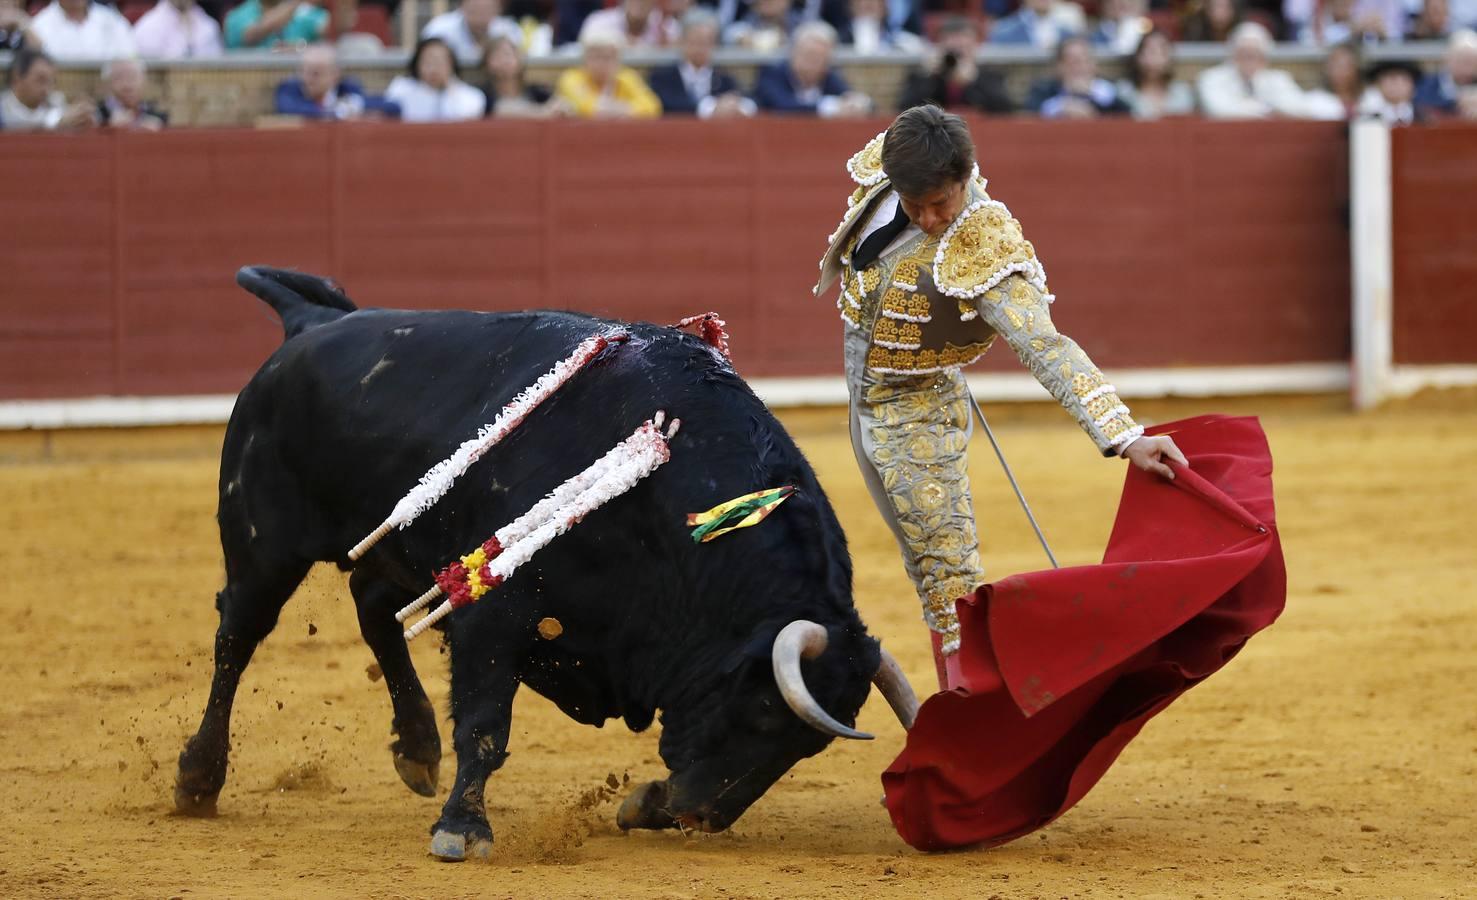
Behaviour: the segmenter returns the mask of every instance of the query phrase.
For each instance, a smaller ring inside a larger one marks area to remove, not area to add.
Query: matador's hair
[[[913,107],[901,113],[887,130],[882,151],[882,167],[895,190],[907,197],[922,197],[968,178],[975,163],[975,148],[967,127],[961,118],[932,105]]]

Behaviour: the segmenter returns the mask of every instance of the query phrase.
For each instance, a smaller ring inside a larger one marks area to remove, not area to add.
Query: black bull
[[[487,851],[492,837],[482,803],[485,780],[506,760],[513,695],[525,683],[579,722],[596,725],[616,716],[640,731],[661,711],[660,751],[671,777],[639,788],[617,814],[622,827],[725,829],[792,766],[850,730],[874,680],[909,725],[915,699],[852,605],[851,568],[843,533],[807,461],[766,408],[718,355],[697,338],[654,325],[629,325],[630,340],[577,375],[465,474],[445,497],[406,529],[394,531],[355,564],[345,552],[383,519],[405,490],[583,339],[616,323],[571,313],[358,310],[331,282],[304,274],[248,267],[237,280],[278,310],[288,337],[239,395],[224,440],[217,509],[227,580],[219,594],[214,676],[202,723],[180,756],[175,804],[186,813],[210,814],[226,778],[230,709],[242,672],[312,564],[328,560],[347,570],[361,630],[385,676],[393,707],[394,767],[412,791],[434,797],[441,751],[435,713],[420,684],[394,613],[429,586],[433,571],[472,549],[660,410],[683,420],[668,464],[549,545],[498,589],[446,619],[457,779],[433,832],[433,852],[449,859]],[[786,484],[799,490],[763,524],[696,546],[684,516],[750,491]],[[545,641],[536,626],[544,617],[559,620],[563,634]]]

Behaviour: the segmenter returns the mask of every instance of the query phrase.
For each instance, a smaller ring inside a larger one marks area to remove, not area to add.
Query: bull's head
[[[894,659],[862,630],[835,625],[832,629],[801,619],[782,628],[760,659],[753,653],[727,671],[728,679],[701,708],[669,709],[664,716],[662,754],[673,773],[667,781],[642,785],[623,803],[616,820],[622,828],[680,828],[712,832],[724,830],[797,762],[819,752],[836,737],[867,740],[873,737],[850,726],[874,683],[905,726],[911,727],[919,703]]]

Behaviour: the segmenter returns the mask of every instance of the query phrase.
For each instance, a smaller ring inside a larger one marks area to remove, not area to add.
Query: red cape
[[[1184,692],[1229,661],[1249,637],[1276,620],[1285,603],[1285,571],[1274,519],[1270,450],[1255,418],[1203,416],[1150,428],[1150,434],[1171,434],[1192,464],[1169,482],[1130,466],[1115,524],[1101,565],[1042,571],[1006,578],[959,600],[962,683],[925,701],[903,751],[883,775],[887,806],[897,831],[911,846],[925,850],[1004,843],[1042,827],[1072,807],[1091,789],[1146,722]]]

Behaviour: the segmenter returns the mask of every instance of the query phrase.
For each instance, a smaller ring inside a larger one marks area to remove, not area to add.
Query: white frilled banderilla
[[[451,456],[430,469],[396,505],[387,519],[348,552],[349,560],[357,560],[394,528],[404,528],[438,501],[450,488],[455,480],[483,455],[515,429],[542,403],[610,346],[625,342],[630,335],[622,329],[611,329],[594,335],[580,343],[571,353],[507,404],[493,422],[486,425],[473,437],[464,442]]]
[[[580,473],[566,481],[521,516],[497,531],[486,543],[436,574],[437,585],[397,613],[396,620],[402,622],[443,595],[449,599],[404,631],[406,640],[412,640],[455,609],[473,603],[488,591],[503,583],[519,567],[531,559],[534,554],[596,509],[628,491],[670,458],[669,439],[676,434],[681,422],[674,418],[664,432],[665,412],[660,412]]]

